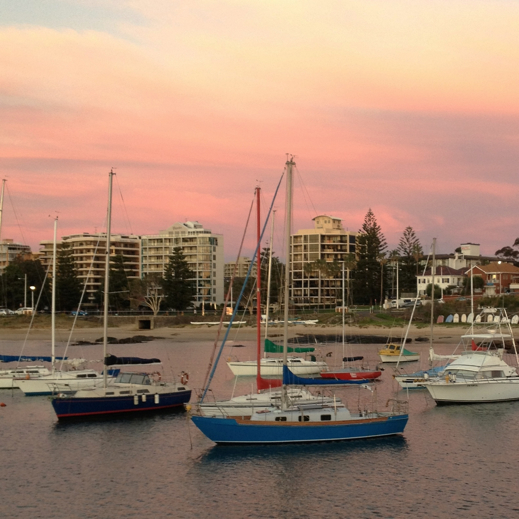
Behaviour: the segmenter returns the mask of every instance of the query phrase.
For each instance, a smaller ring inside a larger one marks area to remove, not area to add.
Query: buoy
[[[191,406],[190,404],[186,404],[185,407],[186,411],[189,412],[191,411]]]
[[[1,404],[0,402],[0,407],[6,407],[6,404],[2,402]]]

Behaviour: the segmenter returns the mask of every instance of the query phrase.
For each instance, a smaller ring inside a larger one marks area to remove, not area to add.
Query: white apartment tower
[[[333,276],[328,276],[322,272],[306,270],[305,266],[318,260],[323,260],[327,262],[336,262],[342,265],[349,254],[356,255],[356,239],[359,233],[344,230],[341,223],[341,219],[325,215],[320,215],[313,218],[315,228],[300,230],[291,236],[291,291],[290,295],[291,303],[301,307],[306,306],[323,307],[336,305],[338,300],[342,299],[342,272]]]
[[[88,307],[94,306],[95,294],[99,289],[104,281],[105,271],[106,233],[99,233],[93,234],[84,233],[61,237],[57,244],[58,251],[65,242],[70,245],[79,280],[86,285],[86,292],[83,306]],[[140,279],[140,240],[138,235],[123,235],[111,234],[110,243],[110,256],[121,255],[124,260],[125,270],[129,279]],[[52,262],[53,240],[40,241],[40,260],[45,269],[52,268]]]
[[[142,236],[141,243],[141,272],[143,277],[149,274],[158,274],[162,276],[174,248],[180,247],[194,275],[194,280],[196,288],[196,304],[222,304],[224,300],[224,273],[223,234],[214,234],[197,222],[188,221],[183,223],[176,223],[167,229],[162,231],[157,235]]]

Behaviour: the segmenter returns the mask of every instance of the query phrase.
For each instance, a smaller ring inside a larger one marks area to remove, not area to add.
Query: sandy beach
[[[108,336],[119,339],[141,335],[177,340],[183,342],[206,341],[215,340],[217,333],[217,326],[200,325],[158,326],[151,330],[140,330],[135,322],[131,324],[126,323],[119,326],[111,326],[108,330]],[[372,335],[382,337],[391,337],[396,340],[401,338],[406,331],[403,327],[361,326],[348,325],[345,329],[346,338],[364,335]],[[329,335],[342,336],[342,326],[328,326],[318,325],[290,325],[289,330],[290,338],[311,334],[318,335]],[[457,343],[461,335],[467,332],[467,326],[451,327],[434,326],[434,340],[438,340],[444,343]],[[73,334],[73,341],[95,341],[103,336],[103,327],[77,327]],[[27,335],[27,329],[4,327],[0,332],[2,340],[24,340]],[[418,337],[422,341],[429,339],[431,328],[411,326],[407,336],[414,342]],[[256,340],[256,326],[240,326],[238,334],[233,327],[233,335],[237,334],[240,340]],[[50,340],[50,328],[35,328],[30,331],[28,338],[32,340]],[[70,330],[60,327],[56,332],[56,340],[61,341],[70,335]],[[269,328],[269,337],[281,337],[283,330],[282,326],[274,326]],[[225,329],[220,332],[220,338],[224,337]]]

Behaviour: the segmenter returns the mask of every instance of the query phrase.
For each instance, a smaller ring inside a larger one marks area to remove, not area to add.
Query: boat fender
[[[154,402],[155,404],[159,404],[159,394],[156,393],[154,396]]]
[[[180,380],[182,385],[186,385],[188,383],[189,379],[189,374],[183,371],[182,371]]]

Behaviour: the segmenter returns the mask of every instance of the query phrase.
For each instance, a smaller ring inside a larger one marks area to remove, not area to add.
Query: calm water
[[[316,518],[487,517],[510,518],[519,516],[518,482],[519,402],[470,406],[436,407],[425,391],[410,393],[410,418],[404,436],[385,439],[295,446],[216,447],[189,422],[184,413],[86,423],[58,424],[47,397],[25,397],[18,391],[3,391],[0,400],[8,405],[0,409],[0,437],[2,468],[0,479],[0,518],[128,518],[139,517],[211,518]],[[145,344],[112,347],[113,354],[160,356],[175,375],[183,369],[191,373],[190,387],[201,387],[212,343],[181,343],[174,338]],[[223,362],[214,386],[219,397],[229,397],[235,380]],[[388,368],[376,388],[380,410],[395,388]],[[339,392],[352,409],[369,392],[350,387]],[[247,346],[223,354],[222,362],[232,355],[246,359],[252,357],[253,344],[241,342]],[[75,354],[90,359],[100,358],[98,347],[75,348]],[[355,346],[353,353],[362,352],[375,360],[377,345]],[[0,344],[5,353],[18,353],[20,344]],[[48,343],[31,343],[30,352],[46,352]],[[237,387],[238,394],[248,390],[250,381]],[[427,345],[413,345],[413,349],[426,353]],[[450,353],[450,345],[438,350]]]

